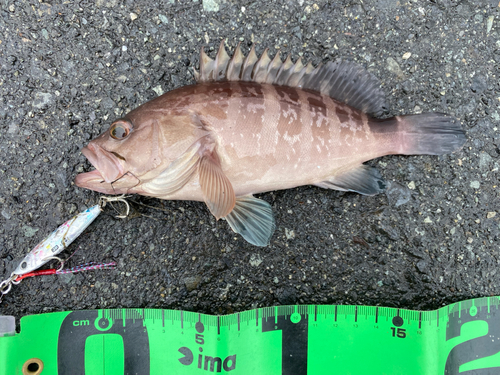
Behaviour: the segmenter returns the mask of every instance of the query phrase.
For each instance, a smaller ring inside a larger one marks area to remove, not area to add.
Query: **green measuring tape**
[[[216,373],[245,374],[457,374],[500,374],[500,297],[486,297],[452,304],[433,311],[414,311],[394,308],[359,306],[284,306],[263,308],[224,316],[213,316],[177,310],[145,309],[125,309],[60,312],[28,316],[21,318],[21,333],[14,333],[12,317],[0,317],[0,375],[21,374],[121,375],[126,374],[195,374]]]

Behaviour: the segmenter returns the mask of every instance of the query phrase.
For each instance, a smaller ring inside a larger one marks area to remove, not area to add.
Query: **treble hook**
[[[125,200],[125,198],[129,197],[124,194],[121,195],[117,197],[101,196],[99,199],[99,205],[101,209],[105,207],[107,203],[118,202],[124,203],[126,207],[126,211],[124,215],[118,215],[114,217],[118,218],[123,219],[127,217],[129,215],[130,209],[129,203]]]

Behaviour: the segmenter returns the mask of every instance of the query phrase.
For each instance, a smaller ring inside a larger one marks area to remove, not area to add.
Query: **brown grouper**
[[[385,97],[376,78],[355,63],[340,60],[316,67],[303,65],[300,60],[293,64],[289,56],[283,63],[278,55],[271,61],[266,50],[259,59],[253,47],[246,58],[238,47],[230,59],[222,43],[215,59],[210,59],[202,50],[200,58],[200,72],[195,72],[197,84],[176,89],[142,105],[114,122],[107,131],[89,143],[82,151],[96,170],[77,175],[75,185],[108,194],[139,194],[163,199],[204,201],[214,217],[226,219],[232,229],[254,245],[263,246],[268,244],[276,226],[270,205],[252,194],[307,185],[372,195],[385,190],[384,180],[375,168],[363,165],[366,161],[390,154],[418,155],[422,154],[439,155],[453,152],[461,148],[467,140],[458,120],[448,114],[430,113],[377,119],[385,110]]]

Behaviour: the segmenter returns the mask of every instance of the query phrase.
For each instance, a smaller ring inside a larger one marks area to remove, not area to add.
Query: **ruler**
[[[27,316],[20,320],[20,333],[4,333],[0,340],[0,375],[21,374],[121,375],[126,374],[207,374],[211,373],[250,374],[288,374],[292,375],[319,374],[500,374],[500,297],[486,297],[455,303],[433,311],[417,311],[373,306],[309,305],[267,307],[224,316],[214,316],[176,310],[150,309],[122,309],[70,311]]]

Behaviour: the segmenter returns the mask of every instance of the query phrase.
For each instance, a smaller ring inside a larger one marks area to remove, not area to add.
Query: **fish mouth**
[[[108,186],[125,174],[121,163],[120,163],[119,158],[112,153],[107,151],[96,145],[91,143],[82,149],[83,154],[96,169],[90,172],[78,174],[75,180],[75,184],[80,187],[89,188],[89,187],[93,189],[96,184],[102,184]]]

